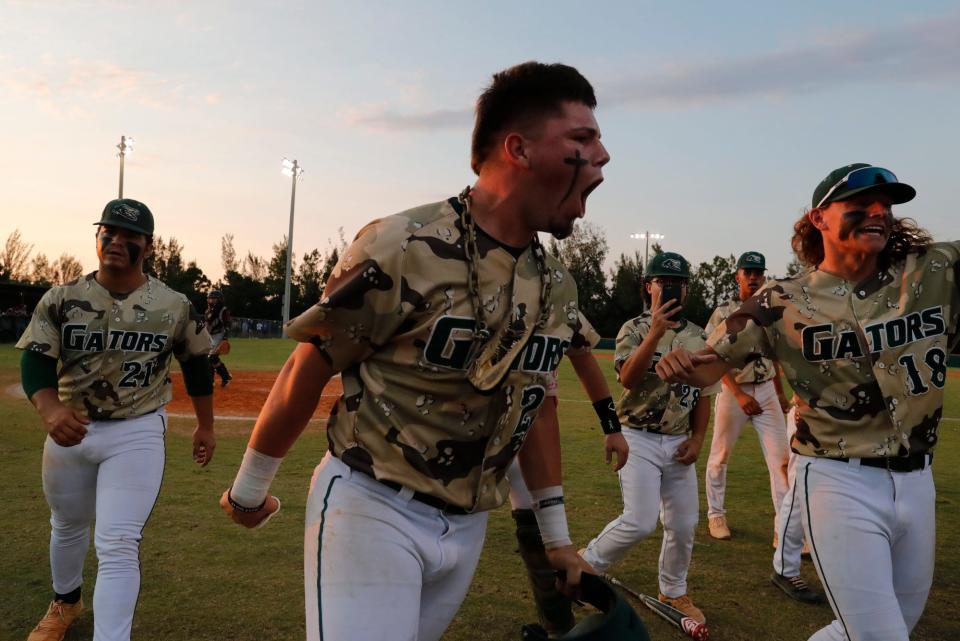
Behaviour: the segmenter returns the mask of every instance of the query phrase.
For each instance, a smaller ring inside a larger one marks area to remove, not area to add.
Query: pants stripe
[[[808,482],[811,462],[805,463],[804,480],[804,500],[806,508],[807,518],[807,522],[809,530],[809,542],[813,552],[812,556],[816,563],[827,595],[832,606],[844,630],[844,634],[848,640],[850,637],[846,624],[840,612],[839,607],[834,598],[821,563],[815,539],[813,533],[813,525],[811,516],[809,496],[809,487]]]
[[[323,500],[323,507],[321,511],[318,539],[317,568],[317,590],[318,612],[319,638],[323,641],[323,625],[322,602],[321,577],[322,543],[325,520],[325,515],[328,505],[328,500],[332,491],[334,483],[337,479],[342,478],[341,475],[334,475],[330,481]]]
[[[791,494],[791,505],[790,510],[787,514],[785,523],[783,529],[784,536],[779,541],[779,545],[776,552],[779,556],[780,560],[779,564],[780,568],[779,570],[782,576],[784,569],[784,543],[783,538],[785,538],[790,529],[790,525],[796,505],[796,482],[794,481]]]

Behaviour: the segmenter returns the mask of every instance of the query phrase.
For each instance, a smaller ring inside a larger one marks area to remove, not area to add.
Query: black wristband
[[[229,489],[227,495],[228,502],[232,508],[236,511],[244,513],[252,513],[257,512],[263,509],[266,503],[266,499],[259,506],[255,507],[246,507],[241,505],[234,500],[231,495]]]
[[[618,419],[612,397],[607,397],[593,403],[593,407],[600,421],[601,428],[604,434],[607,435],[621,432],[621,426]]]

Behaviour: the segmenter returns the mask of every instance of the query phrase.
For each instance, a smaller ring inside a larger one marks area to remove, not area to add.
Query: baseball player
[[[209,292],[207,299],[207,308],[205,312],[205,319],[208,331],[211,337],[213,347],[209,355],[211,367],[221,378],[221,387],[225,387],[231,382],[232,378],[226,366],[219,357],[229,352],[230,345],[229,340],[229,331],[231,316],[224,303],[224,296],[220,290],[214,289]]]
[[[283,368],[258,419],[234,485],[222,496],[221,506],[235,521],[252,528],[278,509],[268,487],[286,452],[306,425],[329,378],[340,371],[344,390],[327,425],[329,451],[314,472],[307,508],[305,535],[305,595],[307,639],[438,640],[465,597],[482,547],[488,512],[507,499],[506,471],[525,440],[535,456],[521,459],[550,564],[565,571],[570,589],[586,567],[571,544],[564,514],[557,431],[530,430],[560,358],[578,337],[577,287],[563,265],[545,253],[536,236],[540,230],[565,238],[585,211],[586,196],[602,181],[602,167],[609,160],[592,110],[596,103],[591,85],[573,67],[530,62],[499,72],[478,100],[471,161],[479,180],[459,196],[376,220],[361,230],[336,267],[320,302],[288,325],[288,334],[301,342]]]
[[[619,473],[624,505],[624,512],[609,524],[580,552],[585,561],[601,573],[623,557],[631,547],[654,532],[659,514],[664,531],[659,564],[659,600],[680,610],[697,621],[704,622],[705,616],[688,595],[686,578],[692,554],[695,530],[698,520],[698,494],[695,462],[702,447],[710,413],[709,402],[703,397],[717,393],[715,387],[701,389],[684,384],[665,384],[654,374],[653,366],[663,353],[680,346],[697,351],[704,345],[705,335],[700,327],[680,317],[690,275],[689,263],[680,254],[665,252],[651,258],[644,273],[644,299],[649,311],[625,323],[617,337],[614,367],[625,390],[616,407],[620,423],[630,428],[624,432],[630,451],[627,463]],[[678,298],[670,298],[665,294],[671,290],[680,294]]]
[[[519,458],[526,455],[523,448],[509,469],[510,491],[509,495],[516,532],[519,552],[526,568],[541,625],[548,634],[558,635],[568,632],[575,624],[571,601],[556,588],[555,573],[548,560],[535,515],[533,502],[520,470]],[[604,446],[607,464],[611,463],[613,454],[617,456],[616,472],[627,462],[629,448],[623,436],[610,391],[603,373],[590,350],[600,341],[600,337],[586,318],[580,315],[581,326],[577,336],[584,339],[583,344],[571,345],[567,355],[597,414],[604,437]],[[532,429],[558,430],[557,398],[558,384],[555,371],[547,390],[547,398],[539,412]]]
[[[67,285],[52,287],[43,297],[17,347],[23,351],[21,363],[22,385],[49,433],[44,446],[42,470],[44,494],[51,510],[50,561],[55,598],[27,641],[59,641],[83,610],[81,583],[91,524],[95,519],[94,539],[98,563],[94,600],[94,641],[123,641],[129,639],[140,584],[139,551],[142,531],[159,494],[164,465],[165,405],[171,400],[172,388],[168,375],[171,355],[180,362],[187,390],[192,399],[198,424],[193,436],[193,457],[198,464],[207,465],[214,454],[212,379],[207,358],[211,343],[201,315],[196,314],[187,298],[143,272],[143,260],[153,252],[154,218],[146,205],[134,199],[109,201],[96,225],[98,270]]]
[[[796,485],[814,562],[836,619],[811,639],[906,640],[922,614],[932,580],[934,560],[934,489],[931,467],[943,402],[947,356],[957,339],[960,311],[960,242],[935,243],[909,220],[893,217],[892,206],[912,200],[916,192],[887,169],[859,163],[833,170],[814,190],[811,207],[795,225],[792,245],[800,260],[813,269],[796,277],[770,282],[717,328],[703,351],[678,350],[662,358],[656,369],[665,380],[707,384],[760,355],[780,361],[798,399],[797,428],[790,445],[798,455]]]
[[[743,369],[730,372],[723,377],[721,391],[716,395],[713,432],[706,472],[706,489],[709,530],[712,537],[722,540],[730,539],[731,535],[724,507],[727,466],[735,444],[748,420],[752,423],[758,435],[770,478],[771,495],[776,516],[787,489],[787,469],[789,454],[784,413],[790,405],[783,391],[776,362],[761,358],[752,361]],[[742,254],[737,262],[736,280],[739,289],[737,299],[726,302],[717,307],[710,318],[705,329],[707,336],[746,300],[758,290],[765,280],[765,257],[757,251],[749,251]],[[776,518],[774,518],[774,547],[777,547]]]

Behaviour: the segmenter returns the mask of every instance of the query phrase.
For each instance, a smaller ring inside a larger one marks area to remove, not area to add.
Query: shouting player
[[[281,460],[306,425],[329,378],[341,371],[344,391],[327,425],[329,451],[315,471],[307,506],[304,563],[308,639],[435,640],[443,633],[464,599],[480,554],[489,511],[507,498],[506,470],[525,441],[540,456],[521,459],[551,564],[564,571],[572,589],[585,566],[570,541],[564,514],[557,430],[530,430],[554,370],[577,333],[577,286],[561,264],[542,250],[537,231],[565,238],[585,211],[587,196],[602,181],[602,167],[609,160],[593,112],[596,102],[591,84],[572,67],[530,62],[499,72],[478,100],[471,162],[479,180],[459,195],[374,221],[363,228],[341,258],[319,303],[289,324],[288,335],[302,341],[285,364],[259,416],[235,482],[220,501],[233,520],[252,528],[278,509],[268,489]]]
[[[143,272],[143,261],[153,253],[154,219],[146,205],[130,198],[107,203],[96,231],[98,270],[69,284],[51,288],[36,307],[30,325],[16,346],[23,350],[21,369],[23,389],[37,410],[49,435],[45,441],[42,469],[44,493],[51,510],[50,558],[54,597],[45,616],[30,635],[28,641],[59,641],[82,611],[81,582],[91,523],[95,521],[94,538],[98,564],[94,601],[94,641],[126,641],[129,637],[140,584],[139,550],[142,531],[158,496],[164,467],[165,405],[171,400],[172,388],[168,375],[171,355],[180,361],[187,390],[192,399],[198,423],[193,436],[193,457],[201,466],[210,462],[214,451],[212,379],[207,357],[212,343],[203,322],[186,297]]]
[[[790,446],[798,453],[796,484],[814,561],[836,619],[811,637],[815,641],[850,639],[905,641],[921,616],[932,581],[934,562],[935,494],[931,466],[942,410],[949,349],[956,342],[960,314],[960,241],[935,243],[909,220],[894,217],[891,206],[913,200],[916,191],[888,170],[860,163],[833,170],[814,190],[811,207],[795,225],[792,245],[800,261],[813,268],[799,276],[770,282],[717,328],[703,351],[676,350],[662,358],[656,369],[665,380],[708,384],[759,356],[778,359],[798,398],[796,429]]]

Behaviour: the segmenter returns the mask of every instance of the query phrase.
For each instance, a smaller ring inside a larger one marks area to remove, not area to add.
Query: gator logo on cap
[[[682,264],[680,260],[672,258],[669,258],[662,261],[662,267],[669,270],[678,272],[682,271]]]
[[[759,263],[763,262],[761,256],[757,254],[747,254],[744,258],[744,262]]]
[[[137,222],[139,218],[140,214],[139,210],[123,203],[117,205],[112,209],[112,213],[116,214],[133,222]]]

